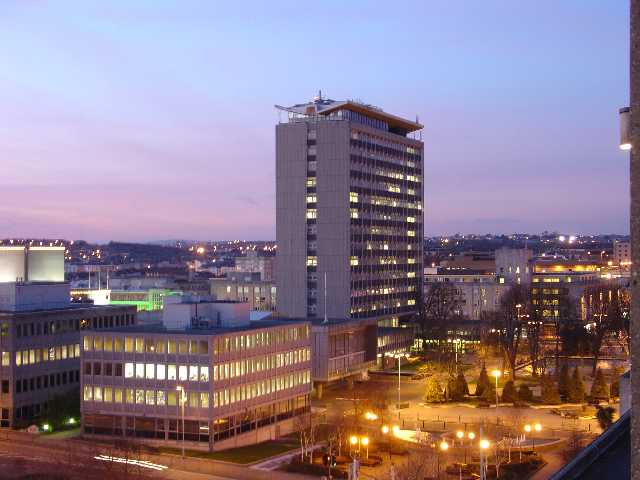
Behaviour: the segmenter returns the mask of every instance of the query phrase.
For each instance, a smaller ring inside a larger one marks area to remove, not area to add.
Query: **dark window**
[[[60,373],[57,373],[56,376],[56,385],[61,385],[61,377]]]
[[[36,380],[36,387],[38,390],[42,388],[42,381],[40,376],[38,376]]]
[[[67,372],[63,372],[62,377],[62,383],[66,385],[67,383]]]
[[[116,363],[115,366],[115,376],[120,377],[122,377],[123,373],[123,368],[121,363]]]
[[[9,393],[9,381],[7,380],[2,380],[2,384],[1,389],[2,387],[2,393]]]
[[[44,388],[48,388],[49,384],[49,377],[45,375],[44,378]]]
[[[75,382],[78,383],[79,381],[80,374],[80,370],[76,370],[75,373]]]
[[[16,393],[21,393],[22,389],[21,388],[21,382],[22,381],[18,380],[16,382],[16,388],[15,386]]]
[[[22,327],[21,325],[17,325],[16,329],[16,333],[17,337],[21,337],[22,335]]]
[[[30,389],[31,391],[35,390],[35,379],[33,378],[31,378],[29,384],[30,382]]]
[[[49,384],[51,387],[55,386],[55,378],[54,374],[50,374],[49,379]]]
[[[112,376],[113,374],[112,364],[110,363],[106,363],[105,366],[105,375],[108,376]]]
[[[92,371],[91,364],[92,366],[91,362],[85,362],[84,367],[84,374],[87,375],[91,375],[91,369]]]
[[[100,375],[102,374],[101,369],[101,363],[99,362],[94,362],[93,368],[94,372],[94,375]]]

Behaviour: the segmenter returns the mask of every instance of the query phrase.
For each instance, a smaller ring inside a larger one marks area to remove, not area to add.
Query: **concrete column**
[[[631,122],[631,138],[632,148],[630,157],[630,215],[631,257],[632,263],[631,278],[631,364],[636,367],[631,370],[632,416],[631,435],[631,462],[632,466],[631,479],[640,479],[640,286],[639,282],[640,262],[640,190],[640,0],[631,0],[630,19],[630,90]]]

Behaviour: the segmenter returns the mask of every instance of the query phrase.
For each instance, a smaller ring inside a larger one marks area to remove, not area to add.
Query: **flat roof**
[[[248,322],[248,324],[236,327],[193,328],[176,329],[168,328],[162,324],[140,325],[136,325],[116,327],[97,330],[88,330],[84,333],[126,333],[188,335],[219,335],[228,333],[241,332],[289,325],[296,323],[308,323],[307,321],[301,320],[257,320]]]
[[[302,115],[327,115],[335,111],[343,109],[359,113],[369,117],[387,122],[389,126],[399,128],[411,132],[423,129],[425,125],[386,112],[378,107],[353,100],[347,100],[339,101],[320,98],[310,102],[302,104],[297,104],[290,107],[284,107],[276,105],[278,109]],[[309,107],[313,107],[313,113],[309,113]]]

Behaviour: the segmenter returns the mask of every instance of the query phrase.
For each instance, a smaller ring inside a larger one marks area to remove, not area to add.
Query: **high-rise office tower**
[[[376,318],[380,326],[394,326],[417,312],[421,301],[423,232],[423,142],[417,138],[423,125],[388,113],[379,108],[356,101],[334,101],[318,96],[312,102],[277,108],[287,114],[287,119],[276,126],[277,253],[276,270],[278,312],[289,317],[325,317],[335,318]]]

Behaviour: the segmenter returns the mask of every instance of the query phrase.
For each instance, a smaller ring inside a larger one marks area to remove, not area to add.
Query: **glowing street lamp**
[[[387,434],[389,433],[389,427],[387,425],[383,425],[381,431],[382,429],[382,433],[386,435]]]
[[[408,353],[390,353],[388,352],[384,354],[389,357],[396,358],[398,359],[398,397],[397,408],[400,409],[401,397],[401,359],[410,357]]]
[[[378,415],[372,412],[369,411],[365,413],[365,418],[368,420],[374,421],[378,419]]]
[[[490,444],[489,440],[485,439],[481,439],[479,443],[480,451],[480,480],[486,480],[487,460],[487,454],[484,452],[490,448]]]
[[[491,373],[491,375],[495,377],[495,381],[496,401],[496,410],[498,407],[498,379],[501,375],[501,371],[496,369],[494,369]]]
[[[369,442],[369,438],[365,436],[361,440],[362,446],[363,444],[366,448],[366,457],[368,460],[369,452],[369,448],[368,450]]]

